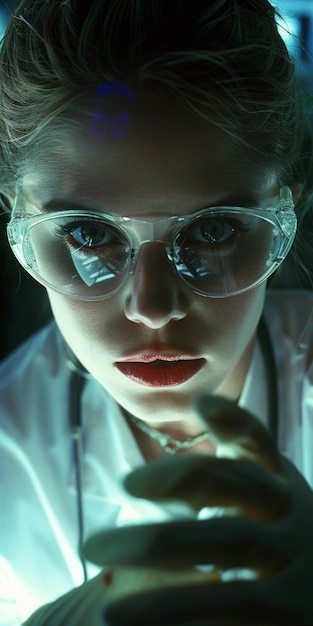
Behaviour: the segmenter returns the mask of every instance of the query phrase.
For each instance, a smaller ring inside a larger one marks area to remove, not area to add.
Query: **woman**
[[[267,293],[268,283],[294,243],[297,222],[306,219],[312,191],[293,65],[276,28],[274,8],[266,1],[165,2],[24,0],[15,11],[2,44],[0,66],[1,138],[4,162],[2,194],[12,214],[8,230],[11,247],[20,262],[47,290],[55,321],[18,350],[2,367],[2,460],[5,483],[2,527],[2,611],[11,614],[6,623],[18,623],[47,602],[27,624],[98,624],[107,603],[102,568],[123,566],[178,568],[211,564],[218,576],[218,585],[182,583],[148,592],[143,582],[140,594],[108,605],[104,623],[151,623],[308,624],[312,622],[311,580],[313,501],[313,471],[310,449],[312,439],[311,372],[311,293]]]

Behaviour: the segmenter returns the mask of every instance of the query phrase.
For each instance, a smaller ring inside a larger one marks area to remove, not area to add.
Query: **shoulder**
[[[307,311],[311,311],[313,306],[313,291],[296,289],[268,289],[266,296],[265,307],[269,309],[275,309],[283,313],[300,310],[304,313]]]
[[[282,289],[280,290],[269,290],[267,294],[264,309],[264,315],[273,339],[276,344],[280,339],[290,344],[293,348],[301,344],[312,345],[313,337],[313,292],[306,290],[291,289],[289,290]]]
[[[31,369],[32,372],[36,369],[40,372],[53,374],[59,365],[61,360],[64,360],[64,344],[56,325],[53,321],[25,341],[0,363],[0,386],[5,386],[14,380],[16,381],[20,378],[24,378]]]
[[[0,431],[4,432],[25,433],[25,428],[29,431],[39,423],[44,412],[46,419],[59,407],[59,414],[62,403],[66,401],[67,388],[70,372],[66,364],[66,356],[64,342],[56,325],[53,321],[23,343],[0,364]]]
[[[304,476],[311,486],[313,486],[313,463],[312,459],[313,413],[312,393],[313,385],[313,295],[310,291],[294,290],[278,290],[274,292],[269,292],[264,312],[268,327],[271,334],[274,353],[276,358],[279,399],[279,441],[281,453],[293,463]]]

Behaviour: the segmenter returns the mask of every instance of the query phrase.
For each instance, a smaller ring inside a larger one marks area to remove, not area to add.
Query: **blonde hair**
[[[174,106],[187,107],[207,119],[213,119],[222,127],[263,156],[264,160],[286,165],[299,132],[299,103],[294,77],[294,65],[277,30],[274,9],[267,0],[170,0],[93,0],[22,0],[12,17],[2,44],[0,60],[0,106],[1,112],[0,139],[8,163],[14,165],[16,156],[24,147],[32,145],[50,123],[63,112],[75,106],[76,100],[85,92],[106,81],[125,80],[167,99]]]
[[[274,165],[284,184],[301,183],[307,187],[306,199],[312,188],[308,176],[311,147],[305,145],[305,132],[293,62],[277,29],[274,7],[266,0],[82,0],[22,0],[12,16],[2,43],[0,58],[0,139],[3,163],[1,188],[3,197],[11,191],[23,164],[45,132],[53,132],[53,124],[65,116],[69,124],[70,113],[84,94],[107,81],[123,81],[165,100],[173,107],[183,107],[193,111],[204,119],[219,125],[245,146],[251,158]]]

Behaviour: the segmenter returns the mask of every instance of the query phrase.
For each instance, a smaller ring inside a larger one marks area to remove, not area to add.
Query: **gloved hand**
[[[258,420],[232,402],[218,397],[205,396],[197,400],[195,407],[217,446],[217,457],[200,454],[184,454],[160,459],[136,470],[126,478],[125,487],[134,496],[160,502],[185,501],[197,512],[206,507],[218,507],[221,517],[198,520],[186,520],[126,527],[105,532],[97,540],[97,562],[107,566],[180,567],[213,564],[219,568],[225,581],[221,584],[184,585],[139,593],[116,601],[108,606],[105,614],[106,624],[130,626],[164,626],[170,624],[186,626],[207,625],[249,626],[313,624],[313,492],[294,466],[279,454],[271,436]],[[244,580],[233,580],[229,570],[239,570],[239,575],[252,574]],[[87,548],[87,556],[94,556],[92,539]]]

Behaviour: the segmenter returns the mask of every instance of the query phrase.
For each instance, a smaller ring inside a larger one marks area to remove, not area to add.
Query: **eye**
[[[63,229],[69,236],[69,243],[75,246],[92,248],[109,245],[120,242],[120,238],[117,231],[103,223],[95,221],[83,221],[83,222],[65,225],[64,224]]]
[[[204,217],[189,225],[184,232],[183,236],[185,245],[210,244],[214,246],[220,245],[225,246],[235,241],[237,237],[249,231],[249,223],[246,223],[242,220],[230,215],[222,215],[220,216]]]
[[[221,243],[232,237],[232,236],[235,231],[235,226],[223,220],[217,219],[208,219],[202,222],[195,226],[190,229],[189,236],[195,241],[214,244],[217,243]]]

